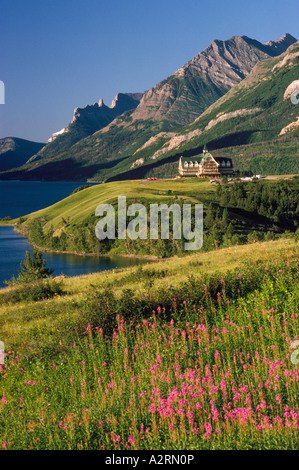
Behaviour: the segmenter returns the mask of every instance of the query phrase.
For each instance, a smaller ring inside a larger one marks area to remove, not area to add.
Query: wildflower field
[[[0,444],[2,449],[97,449],[101,450],[144,449],[299,449],[299,386],[298,353],[291,344],[299,338],[298,291],[298,259],[246,264],[237,269],[226,271],[222,276],[217,272],[212,275],[193,277],[184,283],[147,296],[147,302],[131,292],[131,302],[127,302],[128,291],[118,300],[111,294],[89,293],[82,304],[82,315],[80,327],[74,327],[66,339],[67,349],[51,357],[18,355],[17,351],[8,351],[0,373]],[[107,311],[113,321],[107,323]]]

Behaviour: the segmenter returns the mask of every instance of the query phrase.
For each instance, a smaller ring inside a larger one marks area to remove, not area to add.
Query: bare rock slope
[[[170,76],[143,94],[135,95],[119,95],[110,107],[105,106],[102,101],[86,108],[76,110],[73,120],[64,133],[35,156],[23,167],[2,177],[28,179],[40,178],[47,179],[70,179],[81,180],[85,178],[105,180],[114,175],[127,172],[135,161],[139,161],[133,165],[139,167],[144,165],[138,150],[145,146],[147,152],[151,152],[151,145],[147,145],[148,142],[159,142],[167,140],[165,133],[179,132],[179,129],[192,123],[214,103],[248,76],[257,63],[265,59],[273,58],[287,50],[290,44],[297,42],[291,35],[287,34],[277,40],[263,44],[246,36],[236,36],[224,41],[216,39],[204,50]],[[97,130],[92,126],[95,121],[102,127]],[[108,123],[109,120],[118,109],[118,115]],[[195,129],[195,134],[203,131]]]

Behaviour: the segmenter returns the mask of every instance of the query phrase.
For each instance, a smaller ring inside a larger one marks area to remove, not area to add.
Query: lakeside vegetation
[[[141,181],[112,183],[83,188],[53,206],[16,220],[2,221],[13,225],[28,236],[30,241],[44,248],[82,252],[144,254],[155,252],[159,260],[139,266],[71,278],[60,276],[53,279],[40,252],[34,250],[33,257],[27,254],[17,278],[6,288],[0,290],[0,329],[6,352],[4,365],[0,366],[0,449],[96,449],[103,450],[166,449],[299,449],[298,433],[299,423],[298,351],[294,347],[299,338],[298,176],[285,179],[228,183],[225,179],[220,186],[197,180]],[[150,203],[204,203],[204,248],[196,252],[184,252],[180,247],[180,240],[128,241],[102,243],[93,234],[96,223],[95,208],[102,203],[116,203],[118,195],[127,195],[127,204],[140,201],[148,208]]]
[[[292,362],[292,342],[298,339],[298,244],[293,240],[282,239],[178,257],[143,266],[78,277],[43,281],[59,283],[61,290],[52,297],[35,302],[30,299],[15,302],[14,295],[19,287],[2,289],[0,300],[0,325],[7,352],[5,364],[0,371],[0,445],[6,449],[298,449],[298,365]]]
[[[124,240],[98,240],[95,233],[95,227],[99,219],[95,214],[96,206],[105,203],[111,203],[115,209],[117,223],[117,197],[121,195],[127,197],[127,206],[133,203],[142,203],[148,211],[151,204],[178,204],[182,207],[184,203],[202,203],[204,207],[204,243],[201,251],[207,251],[221,247],[244,244],[249,242],[274,239],[293,236],[298,240],[299,214],[299,177],[291,177],[287,180],[268,180],[228,183],[223,179],[221,185],[213,186],[206,180],[191,179],[165,180],[150,182],[142,180],[136,181],[113,182],[81,189],[62,201],[48,208],[10,222],[15,224],[17,230],[26,235],[34,246],[47,250],[97,254],[119,254],[145,256],[168,257],[176,255],[185,255],[184,246],[185,239],[177,240],[172,237],[172,219],[170,219],[170,239],[166,240],[160,239],[132,240],[128,238]],[[194,229],[194,215],[191,223]],[[127,217],[127,223],[133,218]]]

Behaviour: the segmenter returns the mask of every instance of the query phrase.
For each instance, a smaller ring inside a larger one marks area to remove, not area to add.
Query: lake
[[[0,218],[8,216],[15,218],[24,215],[51,205],[69,195],[75,188],[87,183],[73,182],[31,182],[9,181],[0,181]],[[74,276],[130,266],[143,264],[148,261],[142,259],[117,256],[82,256],[70,254],[49,253],[45,253],[43,257],[47,260],[47,267],[54,270],[53,276],[57,276],[61,274],[68,276]],[[15,232],[13,227],[0,227],[0,288],[5,286],[5,280],[9,280],[13,275],[17,277],[20,264],[24,259],[26,250],[32,252],[32,247],[28,242],[27,238]]]
[[[42,209],[51,205],[70,195],[77,187],[88,184],[85,182],[56,182],[24,181],[0,181],[0,218],[8,217],[15,218],[26,215],[27,214]]]

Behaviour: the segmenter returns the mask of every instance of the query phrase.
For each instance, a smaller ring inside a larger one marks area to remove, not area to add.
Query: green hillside
[[[235,169],[245,171],[251,170],[255,173],[282,174],[299,173],[298,143],[299,129],[297,120],[298,110],[296,106],[291,103],[290,96],[285,97],[285,93],[288,87],[298,79],[299,61],[299,42],[279,57],[262,61],[257,64],[247,78],[237,85],[210,107],[197,119],[191,124],[183,128],[168,140],[166,135],[163,139],[154,141],[145,148],[135,153],[134,159],[144,159],[144,164],[137,170],[126,171],[122,176],[118,174],[124,170],[122,163],[110,173],[110,178],[125,178],[136,173],[139,177],[156,174],[168,176],[177,174],[177,163],[180,155],[191,156],[201,152],[205,143],[215,156],[232,156]]]
[[[6,138],[0,139],[0,171],[6,171],[22,165],[26,163],[31,157],[43,148],[46,144],[34,142],[23,139],[11,137]]]
[[[242,244],[253,241],[275,239],[285,235],[298,236],[299,218],[299,178],[284,179],[233,183],[215,186],[210,184],[208,180],[188,179],[153,181],[140,180],[105,183],[87,188],[75,193],[50,207],[14,220],[17,229],[28,236],[30,241],[39,247],[51,250],[68,251],[78,253],[119,254],[165,257],[185,254],[184,239],[174,239],[172,235],[172,217],[170,221],[170,240],[161,239],[153,240],[149,239],[125,240],[120,239],[99,241],[95,234],[95,227],[100,218],[95,215],[96,206],[107,202],[113,205],[117,214],[117,196],[127,196],[127,207],[132,203],[142,203],[148,211],[151,204],[179,204],[181,208],[184,203],[204,205],[204,241],[202,250],[207,251],[218,247]],[[194,227],[194,213],[191,225]],[[127,224],[131,219],[127,216]]]
[[[99,102],[92,105],[88,105],[83,108],[76,108],[71,122],[64,131],[53,140],[48,143],[44,148],[32,156],[28,163],[33,161],[35,162],[44,159],[48,159],[57,154],[70,148],[76,143],[108,125],[118,116],[129,110],[136,108],[140,101],[143,93],[136,93],[134,94],[126,93],[117,94],[110,107],[106,106],[101,98]]]
[[[1,337],[6,347],[5,364],[0,366],[0,444],[2,449],[41,450],[186,450],[201,449],[250,450],[265,449],[298,450],[298,352],[292,344],[298,336],[298,243],[284,239],[190,255],[134,268],[25,285],[0,291],[0,317]],[[39,294],[34,301],[31,295],[35,292]]]
[[[295,41],[293,37],[286,35],[278,41],[279,50],[272,45],[264,45],[245,36],[235,36],[225,41],[215,40],[205,49],[173,74],[145,93],[136,109],[128,111],[114,119],[109,125],[95,132],[98,125],[98,117],[103,118],[102,111],[106,112],[109,108],[89,106],[82,115],[87,113],[92,115],[92,125],[88,124],[90,118],[70,124],[69,131],[62,134],[35,156],[25,165],[13,171],[2,174],[0,178],[7,179],[77,180],[90,179],[101,181],[111,179],[129,179],[143,177],[148,171],[160,165],[160,159],[153,160],[154,153],[166,142],[185,132],[185,128],[180,132],[181,127],[192,123],[211,105],[236,85],[243,81],[258,62],[277,55]],[[174,157],[174,152],[164,153],[162,158]],[[201,143],[196,141],[189,147],[193,150]],[[255,106],[249,95],[247,106]],[[214,140],[214,132],[206,135]],[[226,133],[226,126],[221,130]],[[219,143],[220,147],[227,146]],[[230,140],[234,145],[234,139]]]

